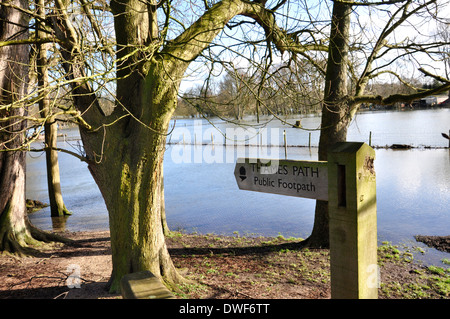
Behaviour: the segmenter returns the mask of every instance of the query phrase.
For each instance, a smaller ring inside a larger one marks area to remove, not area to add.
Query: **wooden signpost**
[[[353,142],[338,143],[328,152],[328,162],[316,161],[271,160],[265,159],[238,159],[236,165],[234,173],[239,189],[309,198],[328,201],[329,213],[331,281],[331,292],[332,298],[370,299],[378,297],[377,236],[376,203],[376,187],[374,165],[375,151],[365,143]]]

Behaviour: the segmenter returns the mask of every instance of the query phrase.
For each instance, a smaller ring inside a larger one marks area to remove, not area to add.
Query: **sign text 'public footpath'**
[[[243,190],[255,191],[283,195],[308,198],[328,201],[328,175],[327,162],[319,161],[304,161],[273,159],[266,159],[238,158],[235,169],[235,177],[239,188]]]
[[[234,173],[239,189],[308,198],[327,201],[329,213],[330,269],[331,279],[331,297],[336,299],[357,298],[363,299],[370,298],[376,299],[378,295],[379,281],[377,259],[376,180],[374,167],[375,151],[365,143],[357,142],[342,142],[334,145],[328,152],[328,162],[318,161],[301,161],[274,159],[262,159],[238,158]]]

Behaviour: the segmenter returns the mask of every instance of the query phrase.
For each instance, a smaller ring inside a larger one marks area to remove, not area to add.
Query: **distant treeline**
[[[236,119],[241,119],[247,115],[263,115],[316,114],[321,113],[323,91],[320,79],[308,77],[308,85],[305,85],[306,81],[298,84],[290,78],[277,81],[276,85],[268,82],[263,89],[259,88],[257,83],[248,78],[245,74],[227,74],[220,82],[207,85],[194,87],[178,98],[178,105],[175,115],[184,117],[213,116]],[[376,105],[361,105],[361,110],[421,109],[429,107],[444,106],[441,102],[448,97],[430,97],[409,103],[401,103],[386,106]],[[367,93],[385,96],[393,94],[411,94],[438,84],[423,84],[417,83],[417,89],[398,83],[396,84],[375,84],[368,86]]]

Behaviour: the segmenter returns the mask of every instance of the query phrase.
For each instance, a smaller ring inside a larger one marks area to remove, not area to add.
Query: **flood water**
[[[294,128],[278,120],[272,120],[264,128],[257,126],[247,126],[243,136],[243,128],[217,120],[213,121],[214,128],[208,121],[195,119],[179,119],[172,122],[173,130],[168,139],[164,165],[166,214],[170,229],[188,232],[227,234],[308,237],[313,227],[315,200],[239,190],[234,177],[235,158],[242,156],[317,160],[317,148],[319,133],[320,118],[312,116],[303,118],[301,123],[305,130]],[[369,135],[376,152],[378,240],[421,247],[427,254],[416,257],[428,263],[439,264],[443,258],[450,259],[450,254],[431,249],[413,239],[415,235],[449,235],[450,221],[450,155],[447,141],[440,133],[448,133],[450,128],[450,109],[439,109],[401,112],[373,112],[359,113],[349,128],[348,140],[369,143]],[[64,228],[71,231],[105,230],[109,227],[107,211],[98,189],[84,163],[72,156],[60,152],[61,185],[66,207],[74,213],[66,219]],[[27,198],[48,202],[45,174],[45,156],[38,153],[29,153],[27,164]],[[46,208],[30,215],[31,222],[42,229],[51,230],[59,226],[50,217],[50,209]],[[377,147],[392,144],[407,144],[416,147],[409,150],[391,150]],[[72,150],[77,142],[60,140],[60,146]],[[70,136],[78,136],[75,130],[64,132]],[[296,118],[289,119],[289,123],[295,123]],[[259,147],[261,143],[272,147]],[[288,147],[284,147],[285,136]]]

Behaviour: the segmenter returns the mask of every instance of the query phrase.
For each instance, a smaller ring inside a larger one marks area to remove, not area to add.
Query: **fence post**
[[[371,147],[364,143],[354,142],[343,142],[335,145],[328,153],[328,191],[330,247],[331,281],[331,297],[337,299],[367,299],[378,298],[378,286],[379,282],[377,260],[377,225],[376,202],[376,182],[374,166],[375,152]]]

